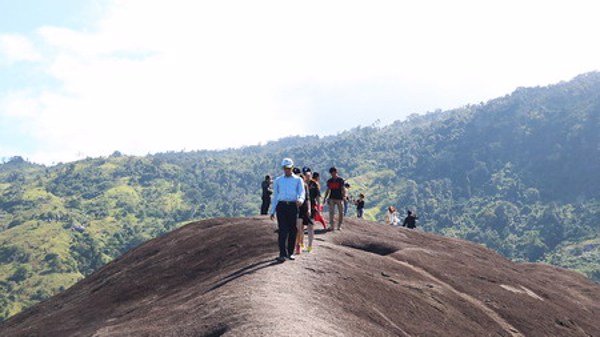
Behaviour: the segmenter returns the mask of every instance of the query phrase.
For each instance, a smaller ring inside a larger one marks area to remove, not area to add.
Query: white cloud
[[[45,144],[29,156],[46,162],[63,160],[78,153],[91,156],[108,154],[115,150],[135,154],[170,150],[231,147],[258,143],[288,135],[332,132],[380,119],[387,122],[438,108],[446,109],[503,95],[519,86],[542,85],[568,79],[580,73],[600,68],[600,48],[593,42],[600,25],[590,2],[508,1],[493,3],[467,0],[406,2],[390,1],[221,1],[215,2],[130,0],[112,2],[105,16],[86,30],[79,31],[58,27],[42,27],[29,39],[19,36],[9,36],[9,43],[0,41],[5,59],[37,61],[37,68],[57,85],[0,93],[0,113],[27,119],[28,132]]]
[[[0,64],[12,64],[21,61],[37,61],[41,59],[41,57],[35,49],[33,45],[25,36],[14,34],[2,34],[0,37]]]
[[[38,114],[41,108],[37,98],[32,92],[25,90],[20,91],[15,91],[7,93],[1,101],[0,99],[0,111],[6,112],[2,115],[15,118],[28,119],[35,118]]]

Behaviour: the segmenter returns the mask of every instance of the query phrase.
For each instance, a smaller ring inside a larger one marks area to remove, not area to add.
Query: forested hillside
[[[352,194],[366,193],[366,218],[382,221],[388,205],[417,210],[421,229],[481,243],[516,261],[542,261],[575,269],[600,282],[600,119],[600,73],[588,73],[568,82],[546,87],[522,88],[507,96],[454,110],[412,116],[405,121],[382,127],[360,127],[329,137],[291,137],[264,145],[221,151],[175,152],[138,157],[115,153],[107,158],[94,158],[47,167],[30,163],[17,156],[0,165],[0,319],[9,316],[64,289],[110,260],[146,240],[163,234],[193,219],[258,214],[260,199],[260,183],[265,174],[279,175],[278,163],[284,155],[323,173],[333,164],[350,183]]]

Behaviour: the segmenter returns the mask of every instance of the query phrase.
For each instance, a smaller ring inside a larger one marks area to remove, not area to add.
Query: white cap
[[[284,158],[281,163],[281,166],[284,168],[291,168],[295,165],[294,164],[292,160],[293,159],[288,158]]]

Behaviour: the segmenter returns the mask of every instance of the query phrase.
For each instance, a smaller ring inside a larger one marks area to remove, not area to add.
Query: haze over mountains
[[[587,337],[600,335],[600,287],[578,273],[539,264],[515,264],[479,245],[464,241],[397,227],[385,226],[362,220],[349,220],[341,231],[317,235],[315,251],[299,255],[295,261],[276,264],[277,245],[272,222],[266,217],[211,219],[191,224],[142,245],[119,258],[64,292],[13,317],[0,326],[0,335],[13,337],[30,336],[61,337],[88,336],[102,337],[171,336],[175,337],[258,336],[524,336],[576,336]]]
[[[417,116],[386,126],[359,127],[330,137],[291,137],[264,145],[221,151],[175,152],[142,157],[127,156],[117,152],[107,158],[94,158],[48,167],[32,164],[16,157],[0,166],[0,317],[6,318],[37,302],[62,291],[108,262],[148,239],[162,235],[192,220],[229,216],[257,215],[260,201],[259,186],[265,174],[279,175],[278,163],[283,157],[290,156],[299,164],[324,173],[333,164],[351,184],[354,196],[363,191],[367,196],[366,219],[381,221],[388,205],[416,210],[420,218],[419,226],[424,230],[481,243],[514,261],[541,261],[578,270],[596,281],[600,280],[600,119],[600,72],[579,75],[571,81],[545,87],[519,89],[510,95],[479,104]]]

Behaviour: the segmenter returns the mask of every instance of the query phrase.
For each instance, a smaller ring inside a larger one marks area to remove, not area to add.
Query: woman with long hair
[[[386,216],[386,224],[394,226],[398,225],[399,220],[397,216],[397,209],[393,206],[389,206],[388,209]]]
[[[299,208],[297,223],[297,227],[298,233],[296,241],[296,255],[300,254],[301,251],[304,247],[304,226],[307,226],[308,232],[308,246],[307,250],[308,252],[312,251],[312,245],[314,238],[314,226],[313,222],[310,218],[309,209],[310,211],[310,202],[309,198],[306,198],[303,204]],[[303,179],[304,183],[305,194],[308,195],[308,186],[307,182],[311,179],[311,173],[309,168],[305,167],[301,172],[300,169],[295,168],[294,174],[298,175]]]
[[[311,204],[311,218],[318,222],[322,223],[323,229],[327,229],[327,225],[324,219],[321,214],[323,207],[321,202],[320,181],[320,174],[317,172],[313,172],[310,181],[308,182],[309,192],[309,197]]]

